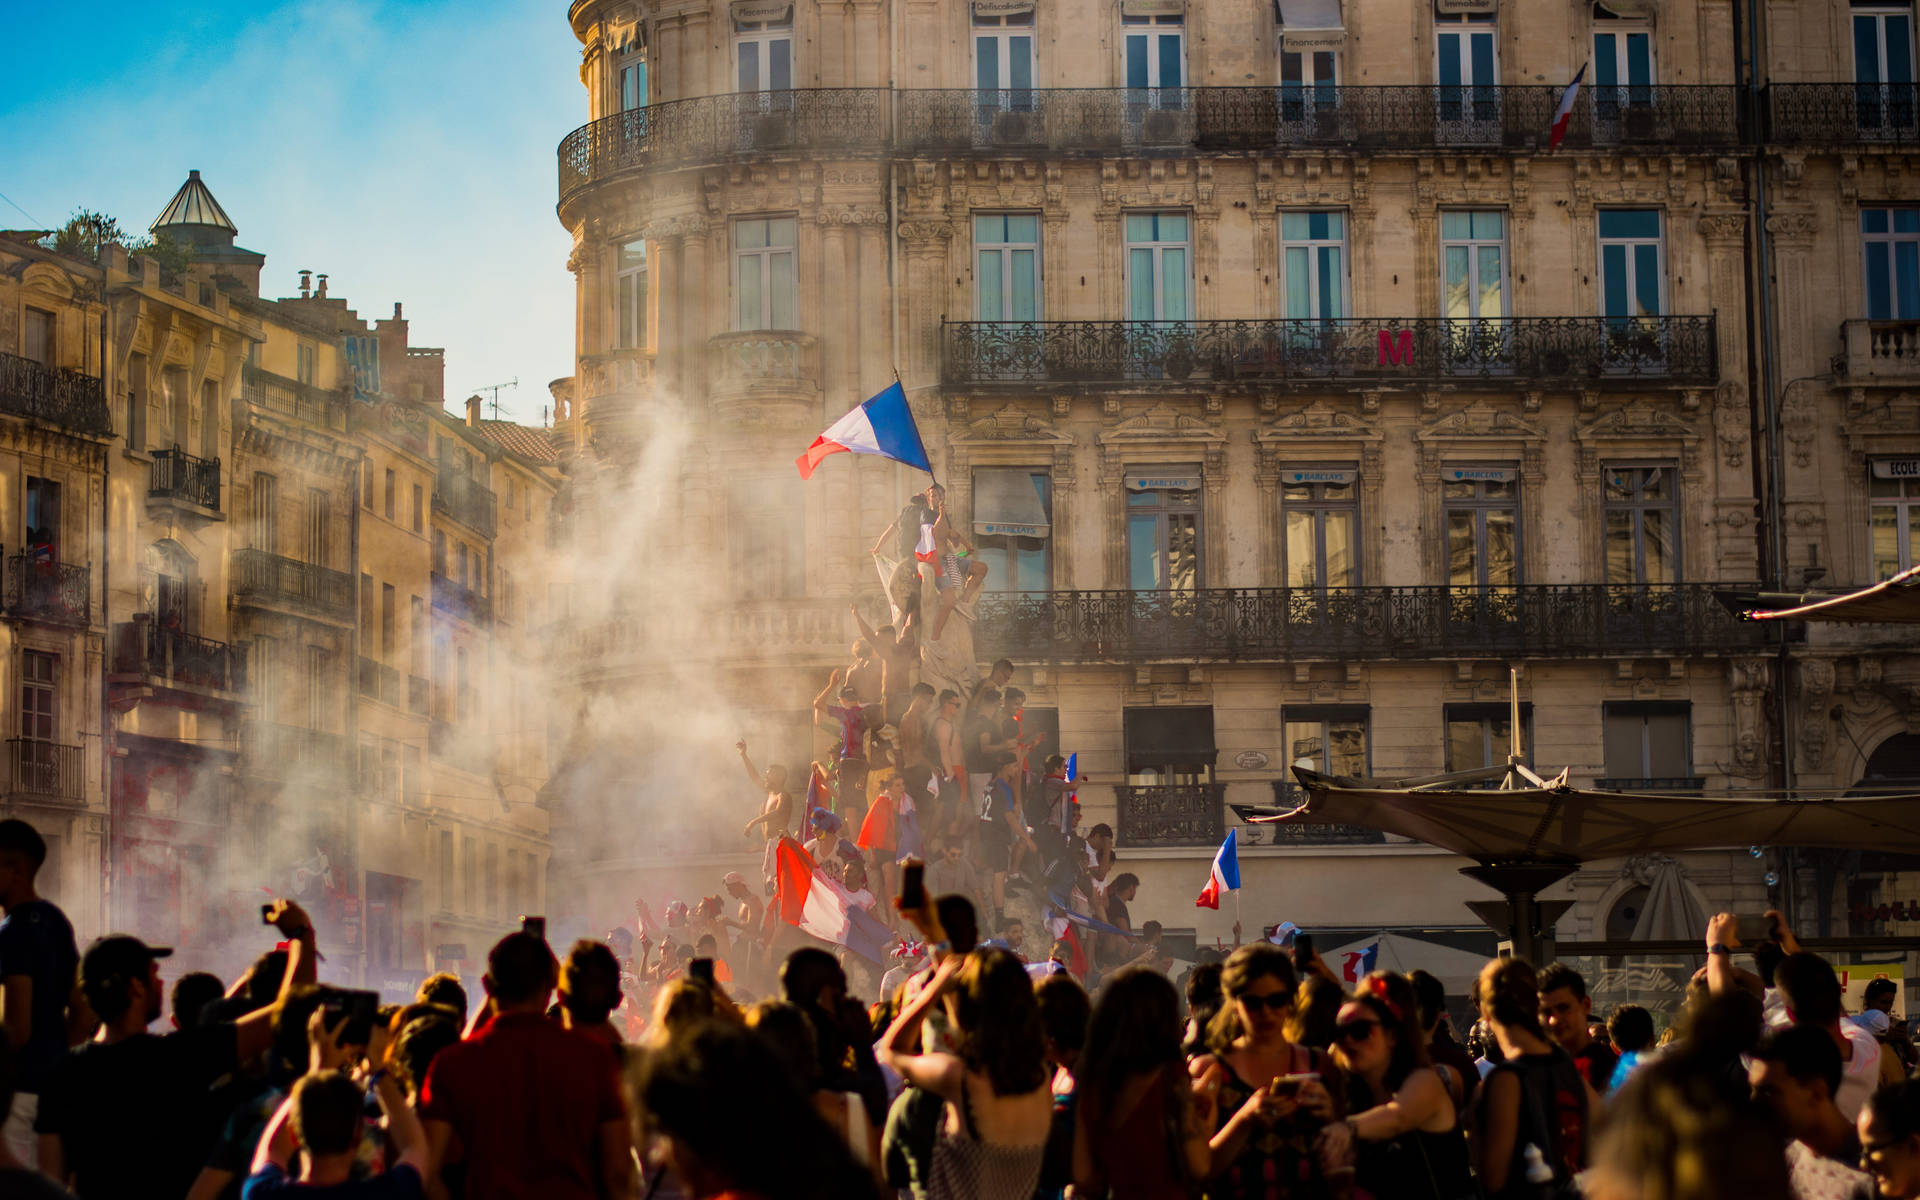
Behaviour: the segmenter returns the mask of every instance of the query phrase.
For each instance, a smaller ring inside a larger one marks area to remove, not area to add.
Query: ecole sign
[[[1875,478],[1896,480],[1903,479],[1920,479],[1920,458],[1900,458],[1898,459],[1877,459],[1872,462],[1872,473]]]

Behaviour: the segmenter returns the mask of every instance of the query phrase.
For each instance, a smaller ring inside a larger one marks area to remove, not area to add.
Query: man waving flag
[[[930,463],[901,383],[897,379],[889,387],[846,414],[819,436],[807,451],[796,460],[801,477],[808,480],[820,462],[829,455],[844,452],[874,455],[900,462],[931,474]]]
[[[1196,907],[1204,907],[1219,910],[1222,891],[1237,891],[1240,887],[1240,875],[1237,858],[1236,831],[1230,829],[1212,862],[1209,879],[1196,901]]]

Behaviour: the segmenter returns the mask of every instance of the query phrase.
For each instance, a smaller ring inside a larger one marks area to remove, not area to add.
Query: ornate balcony
[[[975,628],[976,651],[983,660],[997,655],[1030,662],[1177,660],[1425,659],[1680,656],[1764,647],[1771,636],[1764,627],[1739,621],[1715,599],[1716,584],[1671,585],[1534,585],[1487,591],[1426,586],[1335,589],[1206,589],[1193,592],[1131,591],[988,592],[980,596]]]
[[[817,337],[798,331],[766,330],[721,333],[709,339],[709,396],[718,418],[752,418],[759,422],[807,424],[818,420],[821,394],[821,354]]]
[[[0,413],[37,420],[76,434],[109,435],[113,431],[102,380],[74,370],[50,367],[24,357],[0,352]]]
[[[233,553],[233,595],[239,602],[292,607],[333,620],[351,620],[356,591],[351,576],[343,572],[255,549],[241,549]]]
[[[85,803],[85,790],[82,775],[82,750],[80,746],[16,738],[8,740],[10,773],[9,796],[35,802],[79,805]]]
[[[114,670],[118,674],[156,681],[177,689],[201,692],[243,693],[247,685],[245,648],[156,625],[143,613],[136,620],[117,624],[114,629]]]
[[[1846,382],[1850,384],[1909,386],[1920,381],[1920,321],[1877,321],[1861,319],[1843,321],[1843,336]]]
[[[480,482],[461,472],[442,467],[437,476],[432,498],[432,509],[436,516],[445,516],[460,523],[486,539],[495,536],[497,503],[494,493]]]
[[[348,399],[345,390],[327,390],[247,364],[242,367],[243,398],[252,406],[299,423],[341,432],[347,429]]]
[[[1701,776],[1643,778],[1635,777],[1611,777],[1597,779],[1595,786],[1597,790],[1638,792],[1662,792],[1703,791],[1707,780]]]
[[[1518,317],[1499,320],[1455,320],[1444,318],[1344,318],[1335,320],[943,322],[943,378],[948,386],[1117,385],[1144,387],[1244,386],[1264,388],[1337,379],[1397,384],[1455,383],[1532,389],[1549,380],[1584,386],[1640,385],[1650,381],[1707,385],[1717,376],[1715,318],[1709,315],[1642,318],[1572,317]]]
[[[1223,840],[1225,829],[1223,804],[1226,785],[1217,783],[1195,785],[1115,786],[1118,842],[1123,846],[1180,846],[1215,847]]]
[[[1303,148],[1415,151],[1451,148],[1544,149],[1562,88],[1554,85],[1463,87],[1395,85],[1310,88],[1257,87],[1021,89],[1015,90],[842,88],[723,94],[665,102],[608,116],[571,132],[558,147],[561,203],[582,188],[633,171],[755,158],[778,152],[871,156],[1192,154],[1268,153]],[[1741,141],[1737,89],[1720,85],[1584,88],[1576,99],[1563,147],[1575,149],[1719,149]]]
[[[208,460],[197,458],[175,447],[156,451],[150,469],[149,500],[175,501],[217,512],[220,507],[221,466],[218,459]]]
[[[432,604],[436,609],[477,626],[491,625],[492,609],[489,599],[438,572],[432,572],[431,577]]]
[[[5,589],[6,610],[10,616],[52,624],[84,626],[90,624],[90,573],[88,567],[43,559],[31,554],[16,554],[6,558]]]
[[[366,657],[360,657],[357,661],[356,684],[358,693],[365,698],[384,702],[399,708],[407,698],[401,694],[399,672],[395,668]]]
[[[1920,83],[1778,83],[1767,86],[1767,100],[1770,122],[1769,139],[1776,144],[1816,146],[1853,145],[1920,145]]]

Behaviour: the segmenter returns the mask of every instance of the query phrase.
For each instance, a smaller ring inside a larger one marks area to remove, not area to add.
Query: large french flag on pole
[[[1549,147],[1550,152],[1559,146],[1565,137],[1576,98],[1588,64],[1583,64],[1572,81],[1563,92],[1557,107],[1551,127]]]
[[[841,452],[874,455],[900,462],[931,474],[931,466],[901,383],[897,381],[842,417],[823,433],[797,461],[801,478],[808,479],[825,456]]]
[[[898,937],[877,918],[853,902],[843,885],[819,869],[799,843],[783,836],[776,848],[776,905],[782,920],[817,938],[843,946],[876,963],[883,963]]]
[[[1212,861],[1209,879],[1196,901],[1196,907],[1205,907],[1218,910],[1223,891],[1238,890],[1240,886],[1240,876],[1237,858],[1236,830],[1230,830]]]

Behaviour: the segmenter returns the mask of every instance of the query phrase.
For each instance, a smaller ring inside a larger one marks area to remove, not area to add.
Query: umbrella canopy
[[[1648,884],[1648,893],[1630,938],[1635,941],[1671,941],[1697,937],[1707,926],[1708,914],[1697,890],[1686,879],[1679,863],[1671,858],[1658,863]]]
[[[1809,621],[1875,623],[1920,623],[1920,565],[1870,587],[1836,595],[1809,594],[1800,596],[1769,594],[1746,597],[1748,604],[1740,614],[1743,618],[1758,621]],[[1753,605],[1768,602],[1785,607],[1761,608]]]
[[[1371,787],[1296,767],[1296,774],[1310,795],[1306,805],[1286,813],[1247,815],[1252,823],[1282,822],[1356,824],[1415,839],[1484,863],[1523,861],[1579,862],[1634,855],[1757,845],[1862,849],[1920,854],[1920,795],[1781,800],[1583,790],[1565,786],[1511,790],[1416,790]]]
[[[1441,980],[1449,995],[1469,994],[1479,972],[1488,960],[1488,956],[1397,933],[1384,931],[1324,952],[1321,957],[1336,972],[1344,974],[1349,955],[1360,959],[1370,947],[1378,947],[1373,963],[1374,969],[1390,970],[1404,975],[1421,968]],[[1355,983],[1358,978],[1350,976],[1346,982]]]

